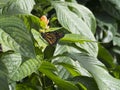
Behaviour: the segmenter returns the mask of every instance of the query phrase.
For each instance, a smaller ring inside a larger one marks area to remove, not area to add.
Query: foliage
[[[120,52],[120,41],[119,23],[120,17],[119,15],[120,9],[119,5],[120,1],[118,0],[5,0],[1,0],[0,3],[0,90],[120,90],[120,60],[119,56]]]

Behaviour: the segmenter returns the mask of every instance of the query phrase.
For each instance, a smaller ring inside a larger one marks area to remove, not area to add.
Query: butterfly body
[[[42,37],[51,45],[55,45],[58,41],[60,38],[64,37],[64,34],[61,32],[53,31],[55,32],[49,32],[41,33]]]

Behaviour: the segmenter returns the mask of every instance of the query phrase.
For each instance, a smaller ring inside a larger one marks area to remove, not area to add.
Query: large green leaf
[[[81,67],[81,65],[76,62],[75,62],[68,57],[59,57],[52,60],[53,63],[57,65],[59,76],[64,79],[66,79],[70,77],[72,75],[70,74],[71,72],[70,73],[62,66],[56,64],[57,63],[66,63],[71,65],[76,66],[76,68],[80,75],[89,76],[91,75],[85,70],[85,69]],[[87,53],[87,51],[84,51],[86,50],[80,48],[73,44],[61,45],[57,44],[56,49],[54,53],[54,56],[57,56],[58,54],[58,56],[67,52],[72,53],[77,53],[75,52],[80,53],[82,52],[83,53]]]
[[[81,9],[84,7],[74,3],[68,3],[56,2],[52,2],[52,4],[54,7],[56,11],[58,19],[61,25],[65,28],[71,32],[75,34],[79,34],[86,37],[91,40],[95,41],[94,35],[92,34],[91,29],[92,28],[88,27],[91,25],[90,23],[89,26],[88,25],[87,23],[89,22],[84,22],[87,20],[84,18],[85,20],[81,19],[84,17],[81,16],[83,15],[79,13],[80,15],[77,14],[73,12],[69,9],[69,5],[71,8],[75,8],[71,5],[75,5],[77,8],[75,9],[81,8]],[[88,54],[91,54],[93,56],[97,56],[98,48],[96,43],[87,43],[87,42],[83,44],[76,43],[76,45],[84,49],[90,53]],[[88,16],[89,15],[86,15],[86,19]],[[87,10],[86,12],[88,12]],[[95,26],[95,23],[94,24]]]
[[[7,75],[8,72],[4,64],[1,60],[0,58],[0,90],[9,90],[8,84]]]
[[[13,79],[11,78],[13,77],[15,73],[18,69],[20,66],[22,62],[22,58],[20,54],[18,53],[7,52],[3,54],[1,58],[2,61],[5,65],[8,71],[8,75],[9,79]]]
[[[30,14],[32,10],[35,3],[34,0],[10,0],[4,7],[2,11],[3,13],[3,14],[7,15],[20,14]]]
[[[73,3],[68,3],[68,6],[72,12],[73,12],[80,18],[85,22],[92,32],[94,34],[96,30],[96,21],[94,16],[90,10],[85,7],[81,5],[76,3],[77,4]]]
[[[12,80],[17,81],[21,80],[26,77],[37,71],[41,64],[40,60],[35,59],[32,59],[28,60],[22,64],[14,74],[14,77],[13,75]]]
[[[89,56],[87,55],[76,53],[71,53],[73,54],[68,54],[68,56],[72,58],[72,59],[76,61],[76,60],[86,69],[92,74],[97,83],[100,90],[120,90],[120,80],[113,78],[108,72],[105,68],[105,66],[94,57]]]
[[[62,57],[58,57],[53,60],[53,62],[56,66],[58,70],[59,76],[64,79],[68,79],[68,78],[77,76],[81,75],[91,77],[91,76],[88,71],[83,68],[79,63],[74,61],[70,58],[69,57],[61,56]]]
[[[68,3],[56,2],[52,2],[53,5],[56,10],[57,15],[58,19],[62,26],[74,33],[78,34],[82,34],[91,39],[94,39],[94,37],[92,33],[91,34],[91,30],[95,30],[96,25],[94,16],[93,15],[88,9],[83,6],[79,4],[73,3]],[[74,11],[71,11],[71,9],[74,9],[78,11],[78,13]],[[95,26],[92,26],[93,25]]]
[[[34,46],[33,48],[33,43],[30,32],[29,32],[23,23],[19,18],[13,16],[7,17],[9,16],[1,16],[0,19],[0,43],[1,43],[3,47],[3,51],[12,50],[13,50],[18,53],[22,53],[20,54],[26,57],[33,58],[35,57]]]
[[[37,72],[36,71],[39,67],[41,65],[40,61],[42,58],[43,57],[39,56],[39,59],[30,59],[22,63],[22,58],[20,54],[18,53],[11,53],[3,55],[1,59],[7,68],[8,70],[8,75],[9,79],[14,81],[18,81],[26,77],[27,76],[31,75],[33,72]]]
[[[65,81],[61,79],[56,75],[55,75],[54,71],[56,71],[56,69],[54,65],[48,62],[42,62],[41,66],[40,66],[39,70],[52,80],[56,83],[54,84],[56,84],[63,90],[78,90],[78,88],[73,84],[67,81]]]

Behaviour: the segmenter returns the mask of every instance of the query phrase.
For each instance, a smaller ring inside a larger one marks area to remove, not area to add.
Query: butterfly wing
[[[42,36],[50,45],[54,45],[57,41],[57,40],[56,36],[52,33],[46,32],[48,33],[42,33]]]
[[[64,36],[63,33],[59,32],[54,32],[56,31],[52,32],[41,33],[42,37],[51,45],[52,45],[56,44],[58,40]]]

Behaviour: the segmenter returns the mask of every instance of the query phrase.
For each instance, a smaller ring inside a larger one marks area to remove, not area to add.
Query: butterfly
[[[61,32],[54,31],[52,32],[43,32],[45,33],[42,32],[41,34],[44,39],[51,45],[55,45],[58,41],[60,38],[64,37],[64,34]]]

